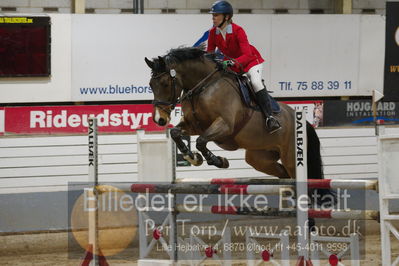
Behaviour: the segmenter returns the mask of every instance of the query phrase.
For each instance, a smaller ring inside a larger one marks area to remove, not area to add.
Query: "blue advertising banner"
[[[369,100],[336,101],[332,100],[330,101],[324,101],[324,107],[323,126],[346,126],[344,125],[358,126],[373,125],[374,123],[372,107],[372,102]],[[377,105],[377,119],[382,120],[386,124],[399,124],[399,102],[379,102]]]

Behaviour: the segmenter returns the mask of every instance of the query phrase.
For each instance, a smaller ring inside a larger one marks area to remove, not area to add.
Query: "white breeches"
[[[264,88],[262,81],[262,79],[263,63],[256,65],[249,69],[248,73],[247,71],[247,76],[249,77],[255,91],[256,93]]]

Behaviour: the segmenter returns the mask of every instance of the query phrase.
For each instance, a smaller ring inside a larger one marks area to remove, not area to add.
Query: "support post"
[[[98,147],[97,124],[97,118],[90,117],[88,121],[88,146],[89,150],[88,159],[88,181],[90,187],[84,190],[85,198],[88,202],[88,204],[84,206],[88,206],[88,216],[88,246],[84,257],[81,263],[81,266],[108,266],[106,259],[102,254],[99,245],[98,206],[98,192],[97,188],[99,184],[98,179]]]
[[[85,12],[85,0],[72,0],[72,7],[73,13],[78,14],[84,14]]]
[[[175,148],[169,134],[169,131],[164,135],[145,134],[143,130],[137,130],[138,168],[138,182],[146,182],[148,178],[151,178],[151,182],[155,182],[163,184],[175,184],[176,177],[175,164]],[[171,260],[151,260],[145,259],[153,247],[155,242],[153,239],[149,245],[144,230],[146,220],[148,220],[148,216],[143,212],[139,211],[140,249],[140,260],[138,261],[138,265],[150,265],[159,264],[170,265],[178,262],[178,251],[177,246],[178,242],[177,225],[177,215],[175,194],[168,194],[171,199],[171,204],[168,216],[166,217],[162,226],[169,225],[170,229],[169,244],[171,251],[167,252]],[[159,240],[164,241],[162,237]]]
[[[308,246],[309,242],[308,213],[309,203],[308,197],[307,174],[307,142],[306,119],[306,115],[304,110],[295,110],[295,147],[296,179],[297,183],[296,188],[296,192],[297,224],[299,231],[297,239],[298,253],[300,264],[303,260],[304,264],[299,266],[306,266],[309,258]]]
[[[98,146],[97,123],[97,118],[89,118],[88,140],[89,146],[89,182],[91,187],[89,195],[93,196],[91,201],[90,199],[89,212],[89,244],[92,248],[92,261],[90,265],[98,265],[99,260],[98,253],[99,255],[98,240],[98,195],[96,189],[98,185]]]
[[[393,235],[393,239],[399,240],[399,229],[396,224],[399,220],[399,216],[393,202],[399,200],[399,183],[397,179],[399,155],[399,135],[387,134],[380,132],[378,139],[378,158],[379,170],[378,174],[379,182],[379,199],[380,217],[381,251],[382,265],[386,266],[391,265],[399,265],[399,256],[398,256],[392,252],[392,242],[391,238]]]
[[[334,10],[336,14],[352,14],[352,0],[336,0],[334,3]]]

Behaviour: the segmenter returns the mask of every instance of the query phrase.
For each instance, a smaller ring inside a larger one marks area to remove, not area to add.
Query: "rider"
[[[214,52],[216,48],[219,48],[225,57],[225,61],[223,63],[224,68],[231,67],[232,70],[238,73],[244,71],[250,79],[255,91],[256,99],[266,119],[266,124],[270,132],[273,133],[281,128],[279,121],[274,117],[272,115],[272,109],[267,90],[262,81],[263,59],[258,51],[254,46],[250,45],[245,32],[243,28],[232,22],[233,12],[233,7],[228,1],[217,1],[212,5],[210,13],[213,15],[213,27],[209,32],[207,51],[210,52]]]

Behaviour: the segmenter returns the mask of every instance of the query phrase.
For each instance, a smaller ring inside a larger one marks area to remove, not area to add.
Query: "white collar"
[[[232,23],[231,25],[231,23],[227,25],[224,29],[220,29],[218,26],[216,29],[216,34],[219,34],[223,32],[223,33],[227,33],[229,34],[233,33]]]

